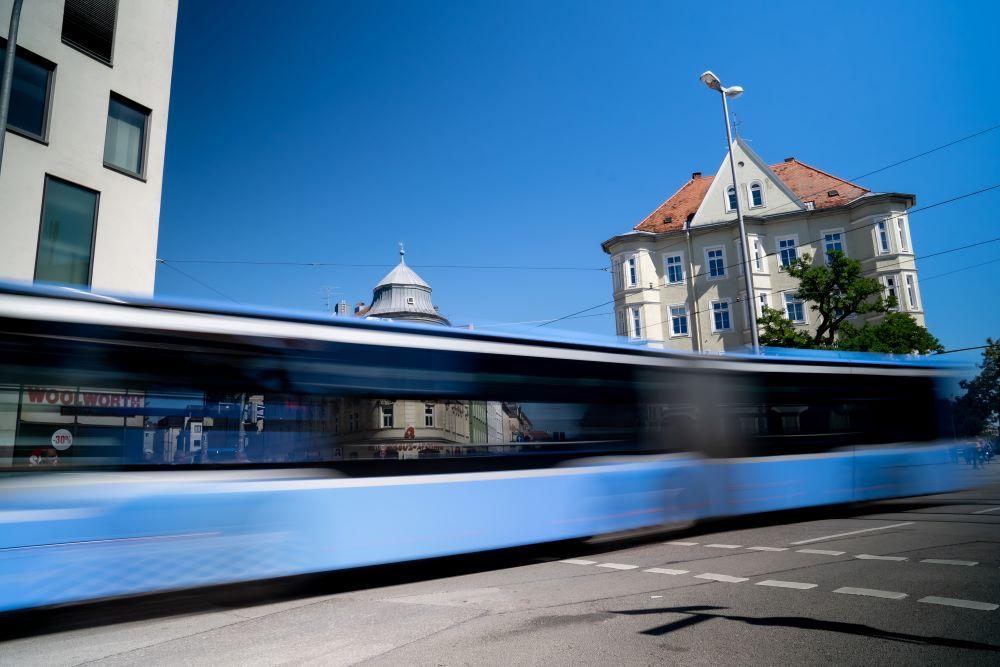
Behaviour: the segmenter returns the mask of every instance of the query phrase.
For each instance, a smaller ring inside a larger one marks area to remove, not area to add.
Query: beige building
[[[916,203],[913,194],[875,193],[791,158],[769,166],[739,137],[732,145],[738,182],[733,184],[727,154],[714,177],[696,172],[681,188],[630,231],[603,242],[602,247],[611,257],[617,334],[669,349],[722,352],[743,349],[750,344],[749,317],[736,210],[737,196],[743,209],[751,255],[753,293],[752,301],[759,314],[764,306],[782,310],[797,327],[814,331],[817,314],[795,296],[796,281],[784,270],[790,261],[807,253],[821,263],[829,250],[840,250],[861,262],[866,275],[876,276],[904,310],[923,325],[924,317],[907,211]]]
[[[169,98],[178,0],[29,0],[23,3],[16,52],[12,92],[0,182],[0,279],[68,284],[99,291],[150,296],[153,292]],[[0,63],[5,57],[12,0],[0,0]]]

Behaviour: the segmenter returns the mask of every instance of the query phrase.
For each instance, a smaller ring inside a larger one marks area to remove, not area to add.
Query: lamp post
[[[744,92],[742,87],[737,86],[724,87],[719,78],[710,71],[706,71],[700,77],[701,81],[710,89],[718,91],[721,95],[723,106],[728,152],[734,191],[736,195],[736,210],[738,219],[740,242],[743,258],[743,268],[747,298],[747,305],[753,353],[758,355],[760,350],[756,308],[756,301],[753,291],[752,269],[746,231],[739,194],[739,189],[732,147],[733,143],[728,110],[728,98],[736,98]]]
[[[6,132],[7,121],[16,53],[16,44],[20,18],[22,0],[14,0],[12,7],[7,42],[3,71],[0,77],[0,167],[2,167],[3,154]]]

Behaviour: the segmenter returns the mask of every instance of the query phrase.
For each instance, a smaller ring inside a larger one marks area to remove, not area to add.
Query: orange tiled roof
[[[813,201],[815,210],[846,204],[870,191],[789,157],[785,162],[770,166],[771,171],[803,202]],[[634,227],[635,231],[659,233],[683,229],[686,220],[697,211],[708,190],[713,178],[696,173],[679,190]]]

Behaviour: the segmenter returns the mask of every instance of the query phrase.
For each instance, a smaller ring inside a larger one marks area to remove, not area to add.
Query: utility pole
[[[8,34],[6,51],[2,76],[0,80],[0,173],[2,173],[3,156],[12,83],[14,66],[16,55],[16,46],[22,2],[24,0],[13,0]]]

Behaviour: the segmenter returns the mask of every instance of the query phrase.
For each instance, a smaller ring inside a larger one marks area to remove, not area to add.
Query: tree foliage
[[[964,380],[959,384],[966,392],[955,400],[955,410],[956,430],[962,435],[979,435],[985,432],[990,424],[995,425],[1000,417],[1000,341],[989,338],[979,367],[980,371],[976,377],[971,380]]]
[[[808,253],[794,260],[786,270],[790,276],[800,280],[796,295],[808,303],[817,323],[815,332],[811,334],[797,327],[787,319],[782,311],[765,307],[763,314],[758,320],[761,344],[776,347],[833,349],[903,354],[919,353],[924,354],[943,349],[938,341],[910,315],[891,311],[898,305],[895,297],[885,297],[883,285],[876,279],[864,276],[861,263],[848,257],[841,251],[830,251],[824,264],[814,264]],[[858,328],[847,320],[854,314],[887,313],[878,324],[866,323]]]

